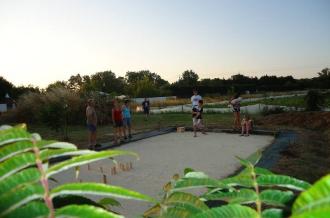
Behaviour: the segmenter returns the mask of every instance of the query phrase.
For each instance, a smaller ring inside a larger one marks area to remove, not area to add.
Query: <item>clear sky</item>
[[[30,84],[44,87],[49,83],[58,80],[67,80],[71,75],[79,73],[83,75],[111,69],[117,75],[124,76],[127,71],[150,69],[171,82],[176,81],[184,70],[191,69],[199,74],[201,78],[228,77],[239,72],[249,76],[260,76],[265,74],[284,75],[292,75],[298,78],[315,76],[323,67],[330,67],[330,0],[129,0],[0,0],[0,75],[17,85]]]

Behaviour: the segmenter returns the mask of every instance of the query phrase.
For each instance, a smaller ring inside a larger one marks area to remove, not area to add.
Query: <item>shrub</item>
[[[173,176],[172,180],[164,186],[164,196],[162,201],[151,208],[144,213],[144,217],[177,217],[206,218],[210,217],[233,218],[280,218],[287,217],[296,218],[313,217],[318,218],[330,216],[330,200],[328,197],[330,194],[330,175],[326,176],[317,182],[312,186],[307,182],[283,175],[277,175],[263,168],[255,167],[255,165],[261,157],[261,153],[256,153],[247,160],[239,159],[241,163],[245,168],[237,175],[219,180],[208,177],[204,172],[196,172],[192,169],[186,169],[182,178],[177,174]],[[207,188],[205,192],[198,196],[191,194],[191,189]],[[213,204],[211,208],[207,206]]]
[[[82,123],[85,119],[85,99],[81,97],[76,93],[64,88],[53,88],[46,92],[40,93],[33,93],[31,92],[23,95],[19,98],[17,108],[14,110],[7,113],[12,113],[12,122],[42,123],[45,123],[55,130],[57,130],[64,125],[65,120],[66,116],[68,123],[73,124]]]
[[[323,95],[316,90],[310,90],[305,97],[306,109],[306,111],[320,111],[324,105],[325,103],[325,99]]]

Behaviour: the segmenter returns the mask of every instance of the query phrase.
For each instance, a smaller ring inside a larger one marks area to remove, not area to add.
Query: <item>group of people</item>
[[[113,101],[113,107],[111,113],[112,122],[114,129],[114,143],[119,144],[123,140],[131,139],[132,137],[131,131],[132,121],[132,112],[129,103],[130,103],[128,99],[124,100],[124,102],[121,106],[117,99],[113,100]],[[97,146],[96,137],[97,121],[97,117],[95,109],[95,102],[92,98],[87,101],[86,115],[87,121],[87,128],[89,132],[89,148],[94,150]],[[146,97],[142,103],[143,111],[145,115],[145,119],[147,119],[149,115],[150,111],[150,102]]]
[[[238,93],[229,101],[229,105],[227,106],[231,107],[234,115],[234,129],[235,131],[239,131],[241,132],[240,136],[249,136],[250,133],[252,129],[252,121],[251,117],[247,114],[248,115],[244,115],[243,119],[241,121],[240,114],[240,104],[242,100],[239,93]],[[192,108],[193,125],[194,137],[197,137],[197,130],[200,130],[202,134],[206,134],[205,129],[203,122],[202,116],[203,110],[203,102],[202,97],[198,94],[197,90],[193,90],[193,94],[191,98]]]
[[[116,98],[113,102],[113,108],[111,113],[112,121],[114,128],[114,143],[119,144],[122,140],[131,139],[132,137],[131,131],[132,121],[132,112],[129,104],[129,100],[124,100],[124,102],[121,106]],[[249,115],[245,115],[241,121],[240,114],[240,104],[242,99],[238,93],[229,101],[229,106],[231,107],[234,114],[234,130],[241,131],[241,136],[249,136],[252,129],[252,120]],[[198,94],[197,90],[193,90],[193,94],[191,98],[192,108],[192,116],[194,137],[197,137],[197,131],[200,130],[202,134],[207,134],[205,131],[205,127],[203,121],[203,102],[202,97]],[[89,131],[89,147],[94,150],[97,145],[96,140],[97,118],[95,107],[95,102],[93,99],[89,99],[87,103],[86,113],[87,121],[87,127]],[[142,103],[143,111],[145,115],[145,119],[147,119],[149,115],[150,111],[150,102],[146,97]]]

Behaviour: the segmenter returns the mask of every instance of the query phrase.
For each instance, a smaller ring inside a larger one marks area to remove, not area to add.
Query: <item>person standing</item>
[[[117,100],[113,100],[114,106],[112,110],[112,120],[114,128],[114,142],[115,144],[119,144],[122,137],[123,127],[123,119],[122,110]]]
[[[97,121],[97,117],[95,107],[95,103],[94,99],[88,99],[87,104],[86,110],[86,114],[87,122],[86,120],[87,126],[87,128],[89,132],[88,135],[89,148],[91,149],[95,149],[96,143],[96,137]]]
[[[230,101],[230,105],[232,106],[234,117],[234,130],[240,130],[241,125],[239,124],[241,124],[240,115],[240,103],[242,100],[242,98],[241,98],[239,93],[237,93]]]
[[[124,135],[124,139],[127,139],[127,136],[126,131],[128,131],[128,138],[130,139],[132,138],[131,131],[131,110],[129,106],[129,100],[125,100],[124,103],[123,107],[122,105],[123,121],[123,127]]]
[[[203,108],[203,100],[199,100],[199,105],[195,107],[192,108],[192,112],[193,124],[194,137],[197,137],[197,130],[201,130],[202,134],[208,134],[205,131],[205,129],[202,118]]]
[[[146,97],[142,103],[142,107],[145,115],[145,119],[147,119],[149,115],[150,111],[150,102]]]
[[[192,108],[197,107],[198,107],[200,99],[201,101],[202,99],[202,98],[199,94],[198,96],[198,92],[195,88],[193,91],[193,94],[191,98],[192,106]]]

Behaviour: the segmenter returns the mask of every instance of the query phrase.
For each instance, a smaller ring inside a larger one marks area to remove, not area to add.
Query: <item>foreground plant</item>
[[[330,175],[326,176],[312,186],[307,182],[283,175],[277,175],[263,168],[255,167],[255,165],[261,157],[260,153],[256,153],[247,160],[239,159],[241,163],[245,168],[239,174],[235,176],[219,180],[211,178],[202,172],[196,172],[191,169],[186,169],[184,177],[179,178],[179,175],[175,175],[172,180],[164,186],[164,190],[165,194],[163,200],[150,209],[145,212],[144,217],[157,217],[180,218],[184,217],[195,218],[207,218],[211,217],[218,218],[281,218],[285,217],[298,218],[321,218],[330,217]],[[191,195],[191,190],[195,188],[208,190],[199,196]]]
[[[54,175],[71,168],[78,170],[81,165],[104,159],[122,155],[130,155],[137,156],[136,154],[128,151],[113,150],[98,152],[87,150],[78,150],[76,146],[71,143],[42,140],[38,134],[30,134],[24,125],[14,127],[4,126],[0,127],[0,217],[104,217],[123,217],[115,213],[107,210],[101,205],[83,196],[88,195],[95,195],[107,197],[103,202],[117,202],[111,197],[139,200],[151,202],[156,202],[153,198],[125,188],[97,183],[69,183],[57,186],[51,190],[49,186],[49,181]],[[56,203],[62,206],[56,206],[54,203],[66,198],[76,199],[79,197],[90,205],[77,205],[73,202],[64,204]],[[72,157],[64,161],[52,164],[48,161],[56,157]]]

